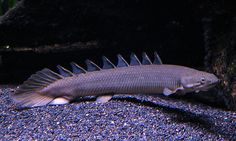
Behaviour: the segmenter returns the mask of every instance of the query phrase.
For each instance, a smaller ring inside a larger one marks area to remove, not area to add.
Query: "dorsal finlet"
[[[149,58],[145,52],[143,52],[142,55],[142,63],[143,65],[147,65],[152,64],[152,63]]]
[[[73,73],[75,74],[86,73],[86,70],[81,67],[74,62],[71,62],[70,64],[72,68]]]
[[[101,68],[95,64],[95,63],[88,59],[85,61],[85,62],[87,66],[87,71],[94,71],[101,70]]]
[[[59,65],[57,65],[57,67],[59,71],[60,75],[64,76],[65,77],[69,77],[74,75],[72,72]]]
[[[102,55],[103,65],[102,69],[108,69],[115,68],[115,66],[107,57],[103,56]]]
[[[141,65],[141,63],[137,57],[134,53],[131,53],[130,58],[130,65],[133,66],[137,65]]]
[[[118,62],[117,67],[128,67],[129,65],[123,57],[119,54],[117,55],[118,59]]]
[[[157,53],[158,52],[154,52],[154,60],[153,64],[161,64],[159,65],[163,64],[161,59]]]

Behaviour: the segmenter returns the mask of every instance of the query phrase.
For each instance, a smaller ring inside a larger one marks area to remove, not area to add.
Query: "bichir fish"
[[[163,64],[158,54],[155,51],[154,56],[154,60],[152,63],[146,53],[142,53],[142,60],[141,62],[134,53],[131,54],[129,65],[127,62],[121,55],[117,55],[118,59],[118,62],[116,66],[107,58],[104,56],[102,57],[103,63],[103,67],[101,68],[91,61],[86,59],[87,71],[75,63],[71,62],[72,71],[67,70],[61,66],[57,66],[59,73],[56,73],[46,68],[32,75],[21,85],[17,88],[15,93],[12,96],[13,100],[21,107],[33,107],[51,104],[66,104],[76,98],[86,96],[97,96],[97,102],[103,103],[109,101],[114,94],[158,94],[162,93],[165,95],[169,95],[177,93],[181,93],[183,94],[191,92],[207,91],[218,83],[218,78],[213,74],[187,67],[175,65]]]

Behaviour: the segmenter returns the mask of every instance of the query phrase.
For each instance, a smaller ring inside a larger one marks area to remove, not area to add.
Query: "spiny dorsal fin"
[[[103,69],[108,69],[115,68],[115,66],[109,59],[104,56],[102,56],[103,64],[102,70]]]
[[[161,64],[159,65],[163,64],[162,61],[157,53],[158,52],[154,52],[154,60],[153,64]]]
[[[142,63],[143,65],[147,65],[152,64],[152,63],[149,58],[145,52],[143,52],[142,55]]]
[[[137,65],[141,65],[141,63],[137,57],[134,53],[131,53],[130,60],[130,65],[133,66]]]
[[[85,61],[85,62],[87,66],[87,71],[89,71],[90,72],[91,71],[95,71],[100,70],[102,69],[95,64],[95,63],[88,59]]]
[[[57,65],[57,67],[59,71],[60,75],[64,76],[65,77],[69,77],[74,75],[72,72],[59,65]]]
[[[125,60],[120,54],[117,55],[118,59],[118,62],[117,67],[128,67],[129,65]]]
[[[12,97],[15,102],[19,105],[23,107],[29,107],[42,106],[47,104],[51,102],[54,98],[47,95],[44,95],[40,93],[40,90],[54,82],[58,80],[63,78],[64,77],[48,69],[44,69],[42,70],[35,73],[37,74],[34,74],[27,80],[21,85],[16,89],[16,91]]]
[[[74,62],[71,62],[70,64],[72,68],[73,73],[75,74],[86,73],[86,70],[81,67]]]
[[[48,75],[49,76],[56,79],[61,79],[64,77],[59,74],[54,72],[49,69],[46,68],[41,71],[38,71]]]

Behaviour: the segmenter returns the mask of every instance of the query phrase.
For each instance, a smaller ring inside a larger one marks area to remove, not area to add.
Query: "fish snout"
[[[214,75],[213,79],[211,83],[213,85],[215,85],[221,82],[221,80],[219,79]]]
[[[209,80],[209,83],[204,86],[206,87],[202,89],[202,91],[206,91],[214,87],[221,82],[220,78],[219,80],[214,74],[212,78],[210,82]]]

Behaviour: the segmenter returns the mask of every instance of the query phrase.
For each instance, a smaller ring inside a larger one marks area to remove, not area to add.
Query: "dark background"
[[[126,1],[106,1],[100,2],[92,0],[88,1],[67,1],[63,0],[49,1],[39,0],[34,2],[25,0],[7,14],[11,16],[4,16],[0,25],[0,44],[5,45],[9,45],[9,48],[16,47],[27,47],[34,48],[40,46],[59,44],[79,42],[87,43],[91,42],[95,42],[97,47],[91,48],[88,47],[82,50],[80,48],[70,51],[64,50],[59,53],[50,53],[50,51],[46,53],[22,52],[17,52],[12,51],[3,53],[2,56],[4,70],[9,73],[13,70],[32,69],[29,74],[41,68],[54,66],[57,64],[67,64],[71,61],[81,62],[86,58],[90,58],[99,63],[101,55],[107,55],[115,62],[115,55],[120,52],[127,58],[132,51],[140,55],[144,50],[152,57],[154,51],[158,52],[165,63],[179,64],[194,67],[203,67],[204,57],[204,33],[201,16],[199,17],[200,2],[196,4],[188,0],[184,2],[170,1],[148,1],[150,2],[136,0]],[[16,80],[23,80],[22,75],[16,76],[14,72],[11,77],[17,77]],[[7,78],[1,81],[1,83],[12,81]]]

